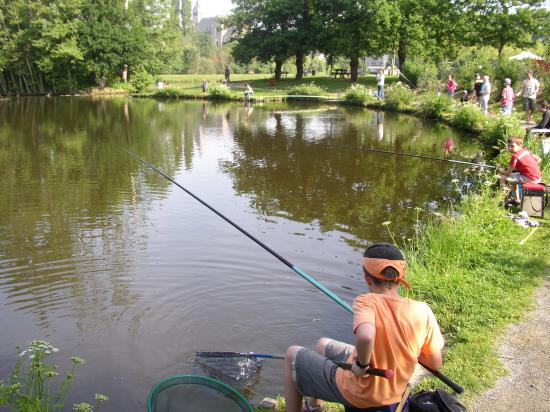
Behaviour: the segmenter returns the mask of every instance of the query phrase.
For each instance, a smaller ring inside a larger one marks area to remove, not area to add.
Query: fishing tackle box
[[[526,212],[531,217],[537,217],[544,218],[544,209],[548,202],[547,186],[542,183],[538,184],[530,183],[522,183],[521,210]]]

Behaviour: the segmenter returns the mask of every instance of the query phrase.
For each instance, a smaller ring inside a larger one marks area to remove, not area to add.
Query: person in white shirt
[[[532,115],[535,110],[536,102],[536,98],[540,88],[540,84],[538,80],[533,77],[533,71],[530,69],[527,73],[528,78],[523,81],[521,90],[515,96],[523,96],[524,104],[524,108],[527,113],[527,123],[533,123]]]
[[[376,78],[377,84],[377,96],[380,100],[384,98],[384,82],[385,78],[384,71],[383,69],[380,69],[378,73]]]

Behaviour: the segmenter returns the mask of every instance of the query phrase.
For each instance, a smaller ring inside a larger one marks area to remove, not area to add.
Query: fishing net
[[[147,402],[148,412],[217,412],[221,411],[228,412],[254,412],[254,409],[247,399],[236,390],[230,386],[220,381],[207,376],[193,375],[176,375],[164,379],[152,388],[148,396]]]
[[[224,382],[240,390],[253,385],[257,381],[262,364],[262,360],[252,354],[242,353],[214,352],[198,352],[193,363],[193,374],[209,376]]]

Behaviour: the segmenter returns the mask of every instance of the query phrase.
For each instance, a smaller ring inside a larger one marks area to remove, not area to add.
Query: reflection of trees
[[[194,149],[193,138],[200,116],[196,109],[182,112],[181,107],[168,102],[137,100],[129,104],[126,99],[99,100],[66,98],[38,99],[28,98],[0,106],[0,168],[3,178],[0,182],[0,239],[0,287],[5,291],[10,303],[22,310],[32,310],[43,325],[48,324],[47,313],[75,301],[82,312],[98,311],[109,318],[108,312],[122,308],[136,299],[128,287],[129,258],[142,241],[139,232],[148,204],[156,196],[163,196],[170,183],[150,173],[142,174],[140,164],[117,148],[126,148],[152,160],[171,175],[181,166],[182,150],[186,167],[190,167]]]
[[[379,240],[387,235],[379,223],[391,219],[393,229],[403,233],[408,232],[416,215],[415,206],[426,208],[433,200],[440,201],[450,194],[449,184],[454,168],[449,164],[371,153],[322,147],[322,143],[338,143],[353,146],[370,146],[414,153],[437,154],[442,136],[448,129],[422,131],[418,119],[402,116],[395,119],[387,115],[384,140],[377,142],[377,122],[371,112],[348,110],[346,121],[328,116],[321,122],[313,116],[264,112],[264,117],[255,129],[238,124],[235,131],[235,139],[238,144],[233,161],[224,162],[224,170],[233,176],[236,192],[252,195],[252,206],[268,215],[284,214],[294,220],[304,222],[318,221],[322,230],[341,230],[351,233],[360,239]],[[289,115],[294,121],[284,121]]]

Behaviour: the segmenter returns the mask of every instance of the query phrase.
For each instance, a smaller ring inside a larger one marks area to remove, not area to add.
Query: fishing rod
[[[220,217],[275,257],[299,275],[337,303],[349,312],[353,314],[353,310],[350,305],[320,283],[297,266],[293,264],[280,255],[237,224],[194,194],[167,175],[161,170],[137,155],[126,150],[121,149],[174,184],[203,205]],[[462,393],[464,389],[442,373],[432,369],[420,362],[421,367],[422,366],[436,377],[453,389],[456,393]]]
[[[412,157],[426,159],[435,160],[468,165],[473,165],[481,167],[492,168],[496,168],[496,166],[483,163],[479,163],[449,159],[443,158],[424,155],[419,155],[400,152],[391,151],[379,149],[352,146],[333,144],[318,144],[321,146],[334,147],[347,149],[354,150],[358,150],[379,153],[401,156],[408,157]]]

